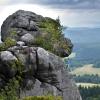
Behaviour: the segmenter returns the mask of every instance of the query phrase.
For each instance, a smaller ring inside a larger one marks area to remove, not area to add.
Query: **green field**
[[[85,65],[82,67],[77,68],[71,72],[71,74],[78,75],[86,75],[84,74],[91,75],[96,75],[96,74],[100,75],[100,68],[95,68],[94,69],[93,64],[88,64],[90,65]]]

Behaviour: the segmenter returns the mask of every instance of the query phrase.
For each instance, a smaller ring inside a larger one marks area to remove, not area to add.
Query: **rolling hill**
[[[95,68],[94,69],[93,64],[88,64],[90,65],[85,65],[82,67],[77,68],[71,72],[71,74],[80,75],[86,75],[84,74],[90,75],[94,75],[98,74],[100,77],[100,68]]]
[[[81,67],[85,65],[92,64],[94,64],[94,67],[100,67],[100,28],[82,28],[78,27],[80,28],[67,28],[64,32],[66,37],[70,38],[72,42],[74,45],[73,52],[77,54],[76,55],[74,59],[72,59],[68,62],[71,62],[69,63],[71,68],[75,67],[73,68]]]

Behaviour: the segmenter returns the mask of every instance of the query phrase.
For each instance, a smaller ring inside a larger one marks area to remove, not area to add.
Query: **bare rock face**
[[[39,30],[39,26],[38,28],[37,23],[41,21],[42,19],[43,21],[43,17],[39,15],[37,15],[34,13],[27,11],[20,10],[16,12],[12,15],[7,18],[4,22],[1,28],[1,38],[2,36],[1,40],[4,41],[5,41],[5,39],[9,36],[11,36],[10,32],[11,33],[13,31],[15,31],[17,33],[15,37],[12,38],[16,38],[14,39],[19,40],[21,36],[22,36],[28,33],[32,34],[34,36],[38,35],[37,36],[40,34]]]
[[[8,54],[9,54],[11,58],[9,59],[13,60],[17,60],[19,59],[22,63],[24,65],[22,73],[23,74],[22,77],[23,79],[22,84],[22,88],[20,92],[20,96],[21,98],[25,96],[45,95],[49,93],[56,96],[62,96],[63,98],[63,100],[81,100],[81,98],[78,90],[71,76],[68,72],[64,67],[65,66],[61,58],[47,51],[42,48],[38,47],[25,47],[21,46],[23,47],[18,47],[16,50],[16,48],[11,51],[9,49],[9,53],[8,51],[3,51]],[[17,73],[16,69],[10,68],[9,67],[11,66],[7,66],[5,63],[4,57],[3,56],[2,57],[3,53],[2,51],[1,54],[0,58],[2,62],[1,64],[0,62],[0,70],[2,75],[3,73],[3,78],[7,79],[5,80],[7,81],[15,76]],[[8,61],[6,58],[7,64],[10,64],[7,62],[10,62],[8,58]],[[11,52],[13,52],[13,56],[12,57]],[[7,74],[7,72],[9,74],[9,78]],[[2,83],[0,87],[2,87],[3,84]],[[4,69],[2,69],[3,67],[5,68]],[[4,67],[4,63],[5,65],[5,67]],[[6,67],[6,71],[5,69]],[[10,70],[7,70],[8,69]]]
[[[76,85],[71,76],[65,68],[65,66],[63,60],[58,56],[46,50],[41,47],[37,47],[34,43],[33,45],[32,42],[37,36],[42,34],[42,33],[37,25],[39,21],[46,19],[41,16],[31,12],[20,10],[15,13],[7,18],[4,22],[2,26],[1,32],[2,37],[2,41],[5,42],[6,38],[9,37],[15,39],[17,42],[15,46],[10,46],[12,47],[7,48],[7,50],[0,51],[0,89],[2,89],[9,81],[11,79],[19,75],[20,76],[22,80],[20,83],[20,90],[19,97],[22,98],[28,96],[45,95],[49,93],[56,96],[62,96],[63,100],[82,100]],[[71,49],[72,47],[71,41],[67,39],[64,38],[64,40],[68,46],[69,48],[67,49]],[[13,30],[17,32],[16,36],[11,36],[10,31]],[[63,54],[65,53],[63,49],[60,49]],[[67,55],[69,54],[68,52]]]

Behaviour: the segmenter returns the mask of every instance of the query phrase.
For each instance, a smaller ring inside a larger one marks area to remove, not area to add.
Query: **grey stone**
[[[7,49],[9,51],[13,51],[18,49],[18,47],[16,46],[14,46]]]
[[[17,57],[16,57],[9,51],[4,51],[0,52],[0,77],[3,76],[2,79],[3,81],[2,82],[6,83],[2,85],[4,86],[1,87],[4,87],[7,83],[9,80],[10,79],[11,79],[16,75],[17,71],[18,70],[14,67],[16,66],[13,66],[13,62],[17,61],[18,60]],[[1,84],[2,84],[2,83],[1,82]]]
[[[29,47],[21,49],[22,48],[18,47],[17,50],[13,50],[13,56],[16,56],[23,64],[24,65],[22,73],[23,73],[23,78],[22,85],[20,93],[20,97],[22,98],[26,96],[44,95],[48,94],[49,93],[53,95],[60,96],[64,97],[63,98],[63,100],[82,100],[76,85],[71,76],[68,72],[64,67],[65,66],[63,60],[59,57],[49,52],[42,48],[38,47]],[[0,68],[0,70],[1,72],[6,73],[6,71],[8,72],[10,77],[14,77],[15,73],[16,75],[16,70],[14,70],[5,65],[5,67],[2,67],[4,63],[3,61]],[[1,68],[5,68],[9,70],[7,70],[5,70]],[[2,74],[6,76],[7,78],[6,74]]]
[[[2,38],[1,38],[3,42],[5,41],[7,37],[11,37],[11,38],[16,40],[18,45],[8,48],[7,51],[1,51],[0,54],[0,87],[5,86],[9,80],[16,77],[16,75],[20,75],[18,73],[19,68],[18,70],[17,66],[16,68],[11,67],[10,63],[11,64],[13,60],[17,60],[21,62],[22,66],[21,72],[21,76],[19,76],[23,79],[21,82],[19,95],[21,99],[27,96],[33,96],[46,95],[49,93],[55,96],[62,96],[63,98],[63,100],[82,100],[79,92],[77,87],[74,82],[71,75],[69,74],[67,69],[65,69],[65,66],[63,60],[58,56],[42,48],[35,44],[34,39],[35,41],[36,37],[43,35],[43,32],[40,31],[39,23],[46,19],[46,18],[31,12],[27,11],[20,10],[16,12],[8,17],[4,22],[1,28],[1,34]],[[54,42],[54,48],[57,53],[61,55],[63,56],[61,57],[67,56],[71,53],[73,45],[69,39],[62,37],[62,40],[56,43],[58,44],[55,44]],[[59,42],[61,42],[65,43],[68,48],[66,51],[65,49],[60,47]],[[15,36],[11,36],[11,34],[10,34],[12,30],[16,32]]]
[[[0,57],[2,61],[6,61],[17,60],[17,59],[11,52],[7,51],[3,51],[1,52],[0,53]]]
[[[19,46],[24,46],[26,44],[22,41],[18,41],[17,44]]]
[[[34,37],[30,34],[28,33],[26,34],[21,37],[21,41],[25,42],[26,44],[30,44],[34,43]]]
[[[40,82],[37,78],[34,85],[34,87],[29,90],[24,91],[23,89],[21,92],[20,98],[21,97],[30,96],[28,95],[33,96],[31,95],[36,96],[38,96],[49,95],[47,94],[52,95],[58,96],[56,95],[61,95],[61,92],[58,92],[57,88],[47,83],[44,83]]]
[[[39,62],[37,75],[39,80],[40,80],[45,83],[51,84],[53,86],[57,89],[57,92],[54,94],[59,94],[59,92],[61,92],[60,95],[63,96],[63,100],[82,100],[80,95],[76,95],[79,94],[79,91],[78,91],[74,81],[73,81],[71,76],[68,72],[64,67],[65,66],[62,60],[62,59],[55,55],[46,51],[42,48],[38,48],[37,50]]]
[[[22,10],[18,10],[20,11],[17,11],[8,17],[7,18],[3,23],[1,27],[1,40],[4,42],[8,36],[9,37],[10,37],[16,40],[17,41],[21,41],[21,40],[25,42],[25,43],[29,43],[27,45],[31,46],[30,45],[30,44],[32,45],[33,43],[33,47],[35,44],[35,46],[39,46],[33,41],[37,39],[37,37],[42,36],[43,36],[45,32],[44,33],[41,29],[41,27],[40,23],[49,19],[50,20],[55,21],[53,22],[57,23],[56,20],[49,18],[38,15],[32,12]],[[62,34],[62,39],[59,41],[54,43],[53,45],[53,49],[56,53],[54,54],[64,57],[68,56],[72,51],[73,46],[70,40],[70,39],[65,38]],[[62,40],[62,43],[66,46],[64,47],[68,47],[68,49],[63,48],[63,46],[62,48],[60,44],[61,42]],[[15,32],[14,33],[14,34],[11,33]],[[48,33],[48,34],[52,34],[50,33]],[[46,33],[47,35],[47,31]],[[32,35],[29,35],[30,34]]]
[[[16,35],[15,39],[18,40],[20,36],[25,35],[23,34],[29,33],[33,35],[33,36],[36,35],[38,36],[40,34],[39,29],[37,25],[37,23],[41,21],[42,19],[43,21],[43,17],[32,12],[21,10],[18,11],[14,13],[14,14],[10,16],[6,19],[1,27],[1,38],[2,36],[1,40],[4,41],[5,41],[6,37],[8,37],[12,31],[13,29],[16,33]],[[34,34],[35,31],[37,34]]]

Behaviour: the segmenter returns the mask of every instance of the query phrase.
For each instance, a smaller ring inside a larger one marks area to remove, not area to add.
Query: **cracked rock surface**
[[[45,18],[41,16],[31,12],[27,11],[20,10],[9,16],[4,22],[1,28],[1,34],[2,38],[1,38],[4,43],[6,39],[6,38],[10,36],[10,32],[13,28],[17,33],[18,34],[14,37],[10,37],[17,41],[16,45],[13,46],[8,48],[5,50],[0,52],[0,88],[2,88],[8,81],[20,73],[18,73],[18,68],[11,67],[11,63],[14,62],[20,61],[22,63],[23,67],[21,74],[22,81],[21,82],[21,87],[20,94],[19,94],[21,98],[28,96],[45,95],[49,93],[56,96],[62,96],[63,98],[63,100],[82,100],[76,85],[71,76],[65,68],[65,66],[63,60],[58,56],[48,51],[41,47],[38,47],[32,43],[36,37],[42,34],[38,26],[38,22],[45,19]],[[65,40],[69,45],[69,49],[73,48],[72,47],[71,41],[65,39]]]

